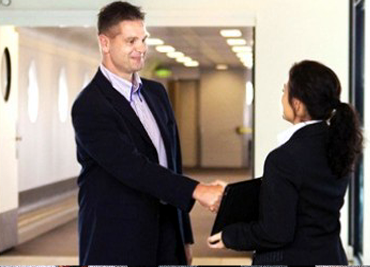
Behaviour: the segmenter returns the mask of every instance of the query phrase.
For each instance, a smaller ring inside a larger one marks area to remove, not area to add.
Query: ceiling
[[[227,43],[225,38],[220,35],[220,30],[225,28],[217,27],[148,27],[147,29],[151,38],[159,38],[163,40],[166,45],[171,45],[178,51],[182,52],[186,55],[199,62],[200,67],[211,68],[218,64],[226,64],[230,67],[235,68],[245,68]],[[95,28],[77,27],[36,27],[27,29],[55,38],[61,39],[65,42],[68,42],[76,44],[84,48],[89,48],[98,52],[98,47]],[[149,46],[148,60],[154,60],[158,62],[163,66],[168,66],[183,65],[170,58],[164,54],[157,52],[153,46]],[[248,45],[253,46],[253,27],[234,27],[242,31],[242,38],[246,40]]]
[[[160,38],[167,44],[173,46],[178,51],[182,52],[186,55],[199,62],[201,67],[213,67],[218,64],[226,64],[232,67],[244,67],[240,60],[236,57],[235,53],[231,51],[231,47],[226,43],[226,39],[220,35],[220,30],[224,28],[214,27],[147,27],[151,37]],[[169,65],[180,64],[173,59],[168,58],[165,54],[157,53],[154,48],[150,50],[150,55],[159,58],[164,63]],[[242,32],[242,37],[247,41],[247,45],[253,45],[253,28],[239,28]]]

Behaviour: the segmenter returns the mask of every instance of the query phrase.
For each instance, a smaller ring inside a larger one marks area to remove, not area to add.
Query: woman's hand
[[[226,248],[223,242],[222,241],[222,232],[220,232],[214,235],[209,237],[207,241],[208,241],[208,245],[210,248],[217,249],[224,249]]]

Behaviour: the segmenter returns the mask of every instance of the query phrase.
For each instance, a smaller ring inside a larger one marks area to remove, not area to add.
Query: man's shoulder
[[[165,89],[164,88],[163,84],[154,80],[149,79],[140,77],[142,82],[144,86],[148,86],[152,88],[161,88]]]
[[[97,83],[92,80],[80,91],[76,97],[76,101],[82,99],[94,97],[94,96],[97,92],[98,87]]]
[[[164,86],[164,85],[159,82],[152,80],[144,78],[141,78],[143,85],[143,89],[147,92],[151,94],[154,94],[162,98],[165,97],[167,97],[167,92]]]
[[[96,79],[96,77],[94,77],[77,95],[74,101],[72,106],[72,110],[78,107],[90,106],[98,105],[98,103],[102,102],[104,98],[101,96],[103,96],[100,89],[99,91],[99,85]]]

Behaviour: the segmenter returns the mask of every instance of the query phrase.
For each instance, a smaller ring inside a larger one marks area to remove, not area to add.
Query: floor
[[[78,265],[77,232],[77,222],[74,220],[66,224],[26,243],[19,245],[12,249],[4,253],[0,254],[0,265]],[[251,253],[245,252],[239,252],[228,250],[213,250],[207,247],[206,240],[211,230],[215,215],[207,211],[197,203],[194,207],[191,213],[192,222],[195,239],[195,243],[193,246],[193,265],[251,265]],[[202,182],[210,182],[217,179],[223,180],[229,183],[247,179],[251,179],[248,171],[242,170],[223,170],[189,170],[185,171],[186,174]]]

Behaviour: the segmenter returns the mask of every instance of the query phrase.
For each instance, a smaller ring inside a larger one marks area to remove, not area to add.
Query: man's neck
[[[133,73],[128,74],[130,73],[121,72],[116,68],[115,68],[113,64],[110,64],[104,61],[102,63],[104,67],[112,73],[118,76],[123,79],[124,79],[130,82],[131,84],[133,81]]]

